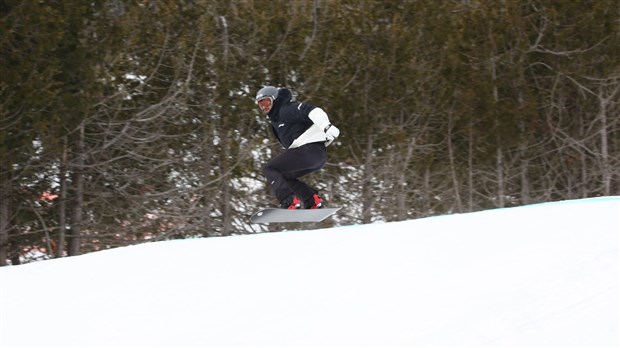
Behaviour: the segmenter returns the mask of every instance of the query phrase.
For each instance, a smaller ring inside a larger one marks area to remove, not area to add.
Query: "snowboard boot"
[[[292,195],[291,195],[286,198],[280,202],[280,208],[285,209],[293,210],[296,209],[301,209],[301,201],[296,197]]]
[[[319,209],[324,207],[324,202],[322,198],[316,193],[312,195],[312,197],[304,201],[304,208],[307,209]]]

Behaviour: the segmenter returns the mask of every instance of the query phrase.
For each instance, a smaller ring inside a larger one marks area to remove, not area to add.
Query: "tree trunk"
[[[470,119],[470,124],[468,138],[468,198],[467,196],[468,202],[468,211],[473,213],[474,209],[474,191],[475,193],[474,184],[474,163],[473,165],[474,159],[474,142],[473,123]]]
[[[367,136],[367,140],[366,153],[364,167],[362,195],[362,221],[365,225],[372,221],[372,209],[374,198],[374,194],[372,186],[372,180],[374,175],[373,162],[373,135],[369,132]]]
[[[504,161],[502,147],[498,145],[496,152],[496,164],[497,186],[497,191],[498,207],[505,207],[505,187],[504,170],[503,165],[504,167]],[[500,139],[497,139],[498,144],[500,143]]]
[[[404,220],[408,217],[407,198],[407,183],[408,167],[412,157],[416,141],[416,137],[412,137],[412,138],[408,145],[403,159],[400,165],[401,167],[397,176],[398,187],[399,189],[396,199],[397,201],[397,219],[400,221]],[[400,154],[396,154],[396,158],[398,158]]]
[[[84,125],[82,124],[80,128],[76,148],[77,152],[73,181],[75,185],[75,204],[71,224],[71,235],[70,244],[68,252],[69,256],[74,256],[79,255],[80,251],[81,239],[82,213],[83,209],[84,185],[84,176],[83,174],[85,162],[84,155]]]
[[[211,217],[215,206],[212,197],[211,186],[210,182],[212,167],[211,161],[213,145],[210,140],[210,135],[206,130],[204,133],[204,137],[206,144],[202,150],[203,156],[202,168],[203,176],[202,199],[204,203],[203,213],[204,229],[207,234],[212,234],[214,231]]]
[[[601,147],[600,152],[600,157],[602,177],[603,187],[603,195],[607,196],[611,196],[611,184],[612,178],[611,167],[609,161],[608,135],[607,116],[607,105],[609,102],[611,97],[606,98],[602,98],[603,93],[602,88],[599,94],[599,103],[600,107],[599,112],[600,132],[599,130]],[[617,93],[613,92],[612,97]],[[616,86],[616,91],[619,89]]]
[[[62,158],[62,162],[60,171],[59,176],[60,183],[59,216],[59,227],[58,243],[56,253],[56,257],[61,257],[64,255],[66,240],[66,224],[67,226],[66,217],[67,187],[68,184],[67,179],[67,171],[68,163],[67,159],[68,145],[67,139],[65,137],[64,148]]]
[[[448,158],[450,165],[450,169],[453,189],[457,212],[463,212],[463,207],[460,195],[459,184],[458,176],[456,167],[454,151],[454,147],[452,141],[452,130],[453,126],[452,121],[452,115],[453,114],[449,113],[448,118],[448,129],[447,140],[448,154]]]
[[[231,234],[232,218],[232,212],[231,205],[233,204],[232,199],[230,178],[231,168],[229,168],[230,164],[230,142],[229,137],[226,133],[222,140],[222,148],[223,152],[221,161],[222,167],[221,188],[222,186],[222,235],[227,236]]]
[[[520,175],[520,189],[521,187],[520,198],[521,204],[526,205],[531,203],[531,194],[529,176],[529,171],[530,159],[528,158],[527,149],[528,145],[527,144],[526,128],[525,124],[522,120],[520,123],[520,131],[522,135],[519,146],[520,170],[519,177]]]
[[[9,250],[8,246],[9,226],[10,226],[9,221],[10,187],[11,189],[10,180],[10,172],[3,164],[0,168],[0,266],[6,266],[8,258]]]
[[[423,193],[424,209],[423,213],[424,215],[432,213],[431,209],[432,205],[432,196],[430,180],[432,174],[430,166],[427,166],[424,171],[423,184]]]

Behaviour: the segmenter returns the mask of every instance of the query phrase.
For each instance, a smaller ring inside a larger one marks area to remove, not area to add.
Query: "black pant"
[[[312,172],[317,171],[325,165],[327,158],[326,148],[323,142],[306,144],[297,148],[289,149],[267,162],[263,171],[279,203],[288,197],[293,194],[303,202],[311,198],[316,193],[315,189],[297,179]]]

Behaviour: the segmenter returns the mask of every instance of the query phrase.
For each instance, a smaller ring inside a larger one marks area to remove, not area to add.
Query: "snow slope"
[[[603,197],[390,223],[227,237],[159,242],[0,269],[0,347],[35,347],[290,347],[499,346],[619,346],[619,271],[620,197]]]

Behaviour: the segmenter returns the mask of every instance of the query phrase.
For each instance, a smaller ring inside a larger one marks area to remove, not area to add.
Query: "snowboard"
[[[271,223],[294,222],[318,222],[322,221],[342,208],[301,209],[290,210],[279,208],[265,208],[252,215],[250,219],[252,223]]]

